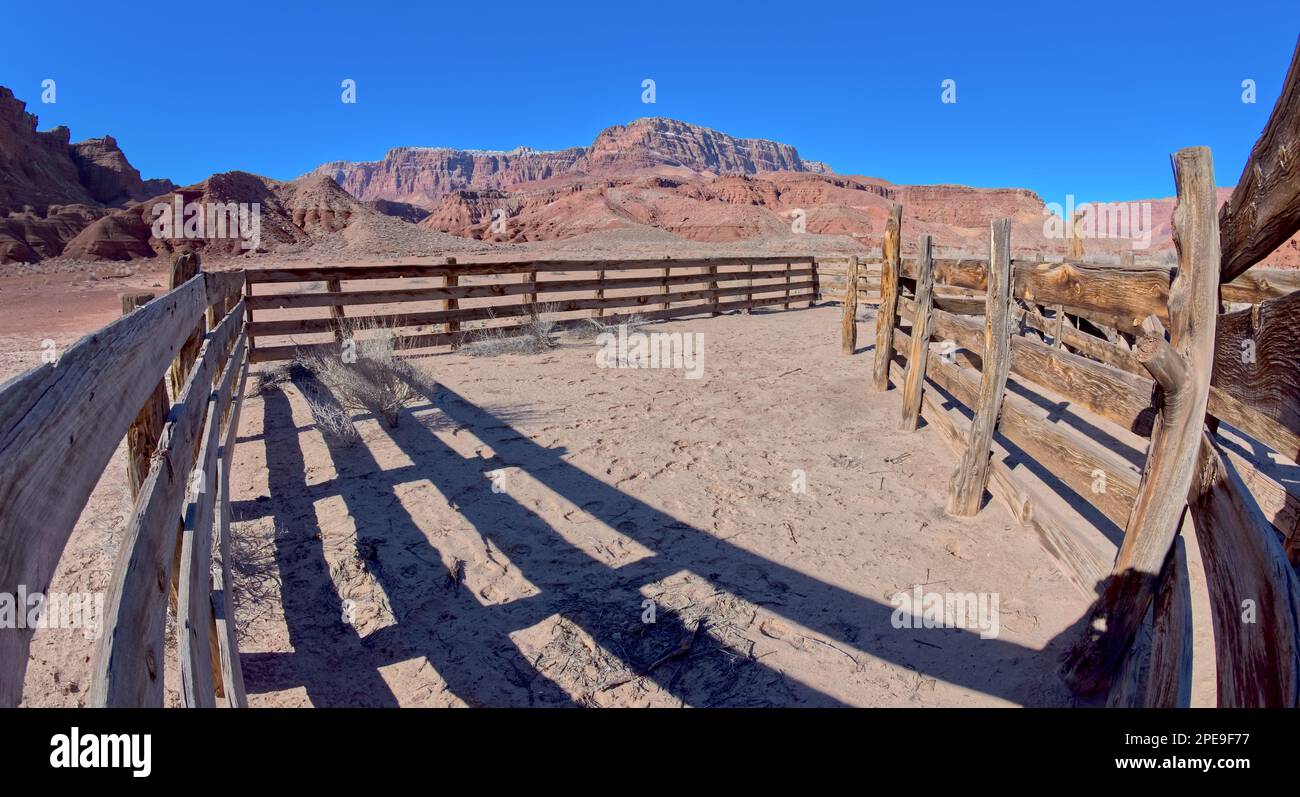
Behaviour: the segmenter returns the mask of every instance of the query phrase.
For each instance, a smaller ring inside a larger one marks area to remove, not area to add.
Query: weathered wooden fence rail
[[[95,653],[89,703],[102,706],[161,706],[163,701],[164,632],[169,594],[175,586],[182,661],[183,700],[186,705],[244,704],[234,629],[224,591],[229,582],[228,470],[247,366],[242,273],[198,273],[196,255],[177,258],[171,292],[149,302],[136,295],[123,303],[129,314],[71,346],[63,355],[0,386],[0,593],[46,593],[67,542],[95,486],[120,442],[127,438],[134,507],[110,582],[101,639]],[[21,700],[32,629],[0,630],[0,706],[16,706]],[[158,401],[168,404],[166,380],[169,371],[181,376],[165,413],[158,413]],[[208,657],[208,640],[216,638],[220,656]],[[212,558],[214,539],[220,554]]]
[[[883,242],[874,372],[877,389],[887,389],[891,373],[903,395],[904,429],[914,428],[917,409],[962,459],[950,485],[949,511],[960,516],[978,511],[985,489],[1037,534],[1071,579],[1089,595],[1100,594],[1062,668],[1068,682],[1085,694],[1108,694],[1112,704],[1185,705],[1189,699],[1193,640],[1211,630],[1205,621],[1194,625],[1186,599],[1188,563],[1178,535],[1195,533],[1207,582],[1220,706],[1296,706],[1300,701],[1300,502],[1295,486],[1268,476],[1265,448],[1295,462],[1300,445],[1300,273],[1243,270],[1271,250],[1240,231],[1235,233],[1253,253],[1248,262],[1221,249],[1219,230],[1232,219],[1215,207],[1213,168],[1208,149],[1189,149],[1174,157],[1178,199],[1173,224],[1181,262],[1174,268],[1012,260],[1009,221],[994,222],[988,259],[931,259],[925,235],[914,258],[898,258],[896,221]],[[983,308],[944,307],[933,298],[943,285],[986,292]],[[1223,421],[1257,444],[1243,456],[1211,433]],[[1281,226],[1251,219],[1271,240],[1295,234],[1300,218],[1285,207],[1273,209],[1290,220]],[[1040,480],[1067,506],[1047,499]],[[1224,305],[1252,306],[1223,314]]]
[[[247,302],[253,363],[293,358],[300,351],[336,345],[328,337],[339,329],[341,316],[356,324],[383,326],[396,330],[398,343],[407,348],[456,346],[476,334],[467,324],[495,325],[506,331],[522,330],[527,324],[509,324],[509,320],[540,315],[565,321],[594,315],[607,323],[616,322],[623,309],[650,321],[775,306],[787,309],[797,302],[813,303],[821,288],[817,262],[811,257],[789,257],[617,260],[554,260],[520,263],[488,262],[327,268],[314,267],[248,270]],[[282,316],[311,308],[330,308],[330,315]],[[436,303],[437,309],[402,310],[413,303]],[[381,280],[397,282],[382,288],[368,287]],[[288,292],[284,286],[295,283],[308,286]],[[267,320],[268,311],[282,317]]]

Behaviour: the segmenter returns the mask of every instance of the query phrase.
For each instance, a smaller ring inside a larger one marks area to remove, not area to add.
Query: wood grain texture
[[[1250,309],[1222,315],[1218,320],[1215,348],[1213,386],[1290,432],[1290,439],[1267,440],[1270,444],[1288,446],[1276,450],[1293,460],[1300,456],[1292,441],[1300,434],[1300,291],[1285,297],[1266,301]]]
[[[179,351],[181,342],[203,315],[205,305],[204,280],[200,277],[75,343],[53,364],[45,364],[0,385],[0,593],[15,594],[20,584],[30,593],[47,591],[56,564],[90,494],[128,428]],[[0,706],[14,706],[20,701],[32,630],[11,629],[0,632]]]
[[[933,281],[932,240],[929,235],[922,235],[919,240],[915,295],[913,303],[912,334],[910,347],[907,357],[907,371],[903,386],[901,430],[914,431],[918,426],[921,408],[921,395],[923,390],[929,349],[929,330]]]
[[[188,478],[195,462],[212,382],[224,365],[223,351],[244,325],[244,307],[241,300],[208,335],[179,398],[173,406],[159,443],[159,452],[127,524],[109,584],[104,619],[104,636],[96,643],[88,702],[92,706],[162,706],[165,619],[177,542],[177,521],[182,515]]]
[[[989,490],[1021,525],[1035,532],[1041,545],[1058,561],[1065,576],[1084,596],[1093,597],[1095,586],[1109,570],[1116,548],[1099,533],[1091,533],[1063,520],[1057,513],[1040,501],[1035,501],[1005,457],[995,456],[992,460]],[[959,457],[964,455],[970,424],[943,409],[940,399],[927,390],[923,395],[923,414],[927,421],[932,421]],[[962,401],[960,396],[973,396],[973,382],[960,365],[937,358],[927,368],[927,377]],[[900,330],[895,330],[895,351],[907,351],[910,347],[910,337]],[[901,383],[904,375],[903,356],[897,354],[891,364],[895,379]]]
[[[1209,587],[1215,639],[1219,705],[1226,707],[1296,707],[1300,699],[1300,583],[1277,538],[1229,461],[1207,433],[1199,437],[1197,470],[1189,500]]]
[[[842,304],[841,333],[841,348],[842,354],[851,355],[855,353],[857,345],[857,320],[858,296],[856,290],[851,290],[846,287]],[[854,257],[850,259],[847,285],[856,285],[858,274],[858,259]]]
[[[893,203],[887,218],[882,247],[882,257],[880,277],[880,301],[877,310],[873,383],[877,391],[887,391],[890,364],[893,352],[893,332],[897,325],[898,285],[900,266],[901,205]]]
[[[234,602],[230,591],[233,586],[231,571],[232,556],[230,523],[231,519],[230,477],[250,362],[246,355],[236,380],[224,435],[218,456],[216,546],[217,560],[213,567],[212,608],[216,626],[221,678],[228,706],[234,708],[247,708],[247,698],[239,655],[238,636]]]
[[[241,334],[207,402],[200,447],[183,516],[177,607],[178,643],[181,683],[180,693],[182,706],[203,708],[216,706],[212,663],[213,653],[208,629],[214,626],[211,598],[211,578],[214,525],[217,521],[217,499],[220,493],[218,466],[221,442],[221,418],[232,397],[234,381],[243,364],[246,339]]]
[[[133,502],[137,496],[141,486],[149,471],[152,456],[164,425],[168,407],[166,384],[164,380],[159,381],[127,431],[127,471],[129,492]],[[155,298],[152,293],[125,294],[121,297],[123,315],[127,315]]]
[[[993,435],[998,423],[1011,364],[1011,304],[1010,239],[1011,222],[1008,218],[992,221],[990,232],[990,275],[984,317],[981,384],[975,404],[970,436],[961,461],[950,480],[947,507],[949,513],[958,516],[971,516],[978,512],[988,480]]]
[[[1222,243],[1221,262],[1221,282],[1230,282],[1280,246],[1300,229],[1300,37],[1296,48],[1280,96],[1264,129],[1255,145],[1232,194],[1217,215]]]
[[[1174,155],[1178,199],[1174,211],[1174,239],[1180,255],[1180,268],[1169,292],[1170,348],[1181,361],[1185,377],[1175,392],[1163,392],[1137,499],[1125,526],[1125,535],[1111,573],[1090,613],[1082,636],[1066,655],[1062,674],[1070,685],[1085,695],[1106,692],[1149,607],[1158,585],[1158,578],[1181,521],[1196,468],[1209,395],[1218,300],[1219,247],[1212,156],[1207,148],[1187,148]]]

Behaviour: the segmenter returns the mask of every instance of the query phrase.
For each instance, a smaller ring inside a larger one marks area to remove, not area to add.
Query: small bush
[[[543,316],[557,311],[555,305],[530,305],[528,319],[522,325],[502,327],[488,327],[468,332],[461,346],[461,352],[475,357],[489,357],[504,354],[537,354],[556,348],[557,344],[552,337],[557,322]]]
[[[432,388],[408,361],[400,357],[403,348],[395,328],[361,319],[355,322],[345,322],[343,332],[345,345],[340,352],[319,353],[315,352],[301,353],[294,363],[306,369],[332,394],[341,410],[369,412],[383,419],[390,428],[398,426],[398,412],[408,402],[428,392]],[[322,409],[325,426],[342,427],[337,411]],[[317,404],[334,403],[317,396]]]

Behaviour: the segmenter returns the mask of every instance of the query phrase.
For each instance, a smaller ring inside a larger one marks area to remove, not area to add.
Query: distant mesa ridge
[[[506,151],[400,146],[371,162],[331,161],[294,180],[282,181],[237,171],[218,174],[182,189],[165,179],[144,180],[110,134],[73,144],[66,128],[37,131],[37,119],[11,91],[0,86],[0,265],[63,256],[79,260],[124,260],[157,257],[185,247],[234,257],[249,253],[238,239],[163,240],[153,237],[151,209],[175,191],[189,201],[260,204],[260,251],[322,258],[345,251],[356,258],[486,250],[498,245],[580,239],[642,242],[646,245],[737,243],[756,251],[861,252],[879,244],[891,202],[904,204],[904,252],[924,233],[949,252],[978,253],[987,249],[988,224],[994,218],[1011,218],[1017,254],[1064,255],[1067,241],[1044,236],[1045,205],[1037,193],[1019,188],[987,189],[953,185],[902,186],[874,177],[836,174],[824,163],[803,159],[791,144],[741,137],[669,118],[645,118],[603,129],[589,145],[548,151],[522,146]],[[1151,200],[1151,237],[1141,255],[1170,257],[1173,199]],[[1268,265],[1300,266],[1300,241],[1292,239],[1270,258]],[[1086,240],[1088,256],[1119,255],[1130,240]]]

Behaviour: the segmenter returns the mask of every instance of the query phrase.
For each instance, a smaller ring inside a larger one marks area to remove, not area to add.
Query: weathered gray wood
[[[1191,705],[1193,650],[1192,604],[1184,537],[1179,536],[1172,547],[1159,580],[1159,590],[1153,606],[1153,623],[1149,670],[1141,706],[1160,708],[1185,708]]]
[[[234,603],[230,591],[233,586],[232,569],[230,476],[249,366],[249,359],[245,358],[236,381],[223,439],[218,456],[217,536],[216,547],[218,559],[213,568],[213,612],[216,624],[220,662],[221,682],[224,686],[228,705],[233,708],[248,707],[239,654],[237,626]]]
[[[68,538],[103,471],[129,427],[178,352],[186,335],[202,317],[205,305],[204,283],[201,276],[73,344],[54,364],[44,364],[0,385],[0,593],[15,594],[20,584],[30,593],[45,593]],[[32,630],[8,629],[0,633],[0,707],[17,705],[21,696]]]
[[[970,516],[978,512],[988,480],[993,435],[998,423],[1011,362],[1011,328],[1010,219],[1000,219],[992,221],[990,232],[990,277],[986,303],[982,353],[983,363],[981,384],[976,404],[972,406],[974,413],[970,437],[961,461],[950,480],[947,511],[955,516]]]
[[[666,258],[638,259],[505,261],[457,263],[455,258],[448,258],[448,265],[420,264],[399,264],[376,266],[345,266],[248,269],[245,277],[250,283],[285,282],[314,282],[335,279],[355,280],[424,277],[518,274],[536,270],[540,272],[615,271],[661,269],[669,262],[673,268],[695,268],[708,266],[779,265],[789,263],[812,264],[812,256],[745,256],[677,259]]]
[[[1174,211],[1174,236],[1180,257],[1180,268],[1170,290],[1170,348],[1180,361],[1183,378],[1173,391],[1164,391],[1137,497],[1115,565],[1085,624],[1083,637],[1068,651],[1063,672],[1067,682],[1084,694],[1096,694],[1107,689],[1150,605],[1159,574],[1180,525],[1198,458],[1209,395],[1218,300],[1219,245],[1212,157],[1207,148],[1187,148],[1174,155],[1178,199]],[[1171,376],[1170,370],[1162,367],[1151,372],[1156,381]],[[1150,360],[1160,366],[1169,365],[1163,358]]]
[[[1199,439],[1197,470],[1188,501],[1196,528],[1210,594],[1218,678],[1218,705],[1226,707],[1296,707],[1300,700],[1300,583],[1278,540],[1233,467],[1209,435],[1202,433]]]
[[[142,483],[147,476],[151,463],[151,458],[164,425],[168,406],[165,380],[160,380],[127,431],[127,471],[129,492],[133,502],[137,497]],[[145,305],[155,297],[152,293],[122,294],[122,313],[126,315]]]
[[[1123,329],[1134,327],[1152,314],[1167,322],[1170,270],[1163,268],[1134,267],[1129,269],[1072,262],[1046,263],[1013,259],[1013,295],[1028,302],[1046,305],[1062,304],[1071,312],[1088,314],[1099,323]],[[988,262],[981,260],[946,260],[934,262],[936,283],[982,291],[987,289]],[[902,276],[915,277],[915,258],[902,261]]]
[[[857,281],[859,266],[858,257],[851,257],[850,261],[847,281],[842,304],[841,335],[842,353],[848,355],[855,354],[857,345],[857,313],[858,301],[857,293],[854,287]]]
[[[1236,277],[1232,282],[1220,284],[1220,295],[1222,300],[1230,302],[1258,304],[1269,299],[1277,298],[1300,291],[1300,270],[1284,270],[1253,267],[1247,272]]]
[[[877,310],[873,382],[877,391],[887,391],[889,369],[893,351],[893,332],[897,323],[898,287],[900,264],[901,205],[895,203],[890,206],[883,239],[880,284],[880,301]]]
[[[170,374],[170,382],[173,397],[179,396],[184,385],[189,371],[197,355],[207,325],[205,319],[200,319],[195,328],[181,347],[180,351],[172,363]],[[193,278],[201,272],[199,254],[192,252],[177,253],[172,263],[168,290],[174,290]],[[205,281],[205,304],[210,304],[206,299],[207,286]]]
[[[1300,291],[1282,298],[1265,301],[1252,309],[1226,314],[1219,318],[1216,339],[1213,383],[1215,387],[1286,429],[1292,437],[1300,434]],[[1300,456],[1300,450],[1291,447],[1277,449],[1292,460]],[[1291,441],[1265,440],[1271,444],[1286,444]]]
[[[329,305],[329,312],[332,323],[335,340],[341,343],[344,338],[346,327],[346,317],[344,309],[341,303],[337,301]],[[327,281],[327,288],[330,293],[335,296],[341,295],[342,291],[341,280],[334,279]]]
[[[392,327],[421,326],[476,320],[488,320],[531,315],[532,305],[526,302],[438,311],[360,316],[355,319]],[[744,295],[751,290],[748,286],[738,285],[715,290],[709,289],[600,298],[558,299],[547,303],[556,312],[604,308],[643,306],[663,303],[666,299],[670,304],[699,300],[711,301],[715,298]],[[258,336],[287,335],[331,332],[334,323],[328,317],[271,321],[255,321],[250,326],[250,331]],[[753,293],[784,292],[784,284],[769,286],[753,286]],[[814,286],[809,279],[791,284],[791,290],[803,291]]]
[[[993,457],[989,490],[1022,526],[1034,531],[1043,547],[1060,563],[1063,574],[1084,596],[1093,597],[1095,586],[1108,571],[1116,550],[1099,532],[1091,534],[1062,519],[1051,509],[1031,496],[1004,458]],[[923,393],[924,417],[933,422],[960,458],[964,454],[969,435],[969,424],[959,417],[955,418],[942,407],[930,390]],[[927,366],[927,376],[961,401],[963,396],[973,401],[974,385],[961,366],[938,358]],[[910,337],[899,329],[894,331],[894,347],[896,351],[910,351]],[[896,355],[891,365],[895,379],[901,384],[905,373]],[[1132,486],[1136,490],[1136,476]]]
[[[285,346],[258,346],[251,357],[254,363],[292,359],[300,352],[322,352],[337,351],[337,343],[305,343]],[[646,311],[608,316],[610,320],[635,316],[644,320],[660,320],[706,314],[710,312],[709,305],[691,305],[664,311]],[[397,335],[394,342],[408,349],[452,345],[460,337],[444,333]],[[721,302],[718,306],[721,313],[784,304],[784,297],[779,295],[750,301]],[[579,302],[558,302],[556,312],[565,312],[575,309],[589,309],[589,305],[584,307],[573,307]],[[796,285],[795,288],[806,287],[810,289],[792,295],[792,300],[803,301],[814,295],[810,287]],[[527,328],[527,323],[498,327],[503,332],[518,332]],[[640,307],[645,297],[633,297],[632,301],[611,306]],[[567,322],[559,322],[562,327]]]
[[[908,355],[906,376],[903,387],[901,430],[914,431],[918,426],[921,407],[921,395],[923,390],[929,346],[929,330],[933,281],[931,239],[930,235],[921,235],[918,245],[918,258],[911,345]]]
[[[188,479],[197,455],[196,447],[203,427],[203,413],[211,394],[212,380],[223,364],[225,347],[244,325],[244,308],[242,300],[207,336],[179,398],[170,413],[159,443],[159,455],[143,486],[124,534],[109,584],[104,619],[104,634],[97,644],[93,658],[89,702],[93,706],[162,706],[165,617],[178,541],[177,524],[182,512]]]
[[[190,495],[185,508],[181,544],[177,616],[181,685],[180,692],[182,707],[216,707],[209,628],[213,625],[211,590],[213,531],[217,513],[221,419],[225,408],[231,400],[235,377],[242,367],[245,343],[241,334],[208,400],[197,463],[191,478]]]
[[[1300,229],[1300,77],[1300,38],[1281,93],[1268,122],[1255,145],[1231,196],[1218,215],[1222,241],[1221,270],[1223,283],[1231,281],[1283,244]]]
[[[1134,467],[1123,457],[1066,424],[1051,421],[1048,411],[1013,393],[1005,393],[998,432],[1049,471],[1064,485],[1089,502],[1116,524],[1123,524],[1130,515],[1137,491],[1139,476]],[[975,406],[981,377],[979,372],[970,368],[957,368],[946,382],[939,383],[967,407]],[[910,301],[900,301],[900,313],[905,319],[913,316]],[[959,361],[965,359],[960,351],[953,358]],[[967,347],[978,350],[982,341]],[[1099,482],[1106,487],[1102,491],[1095,487]]]

